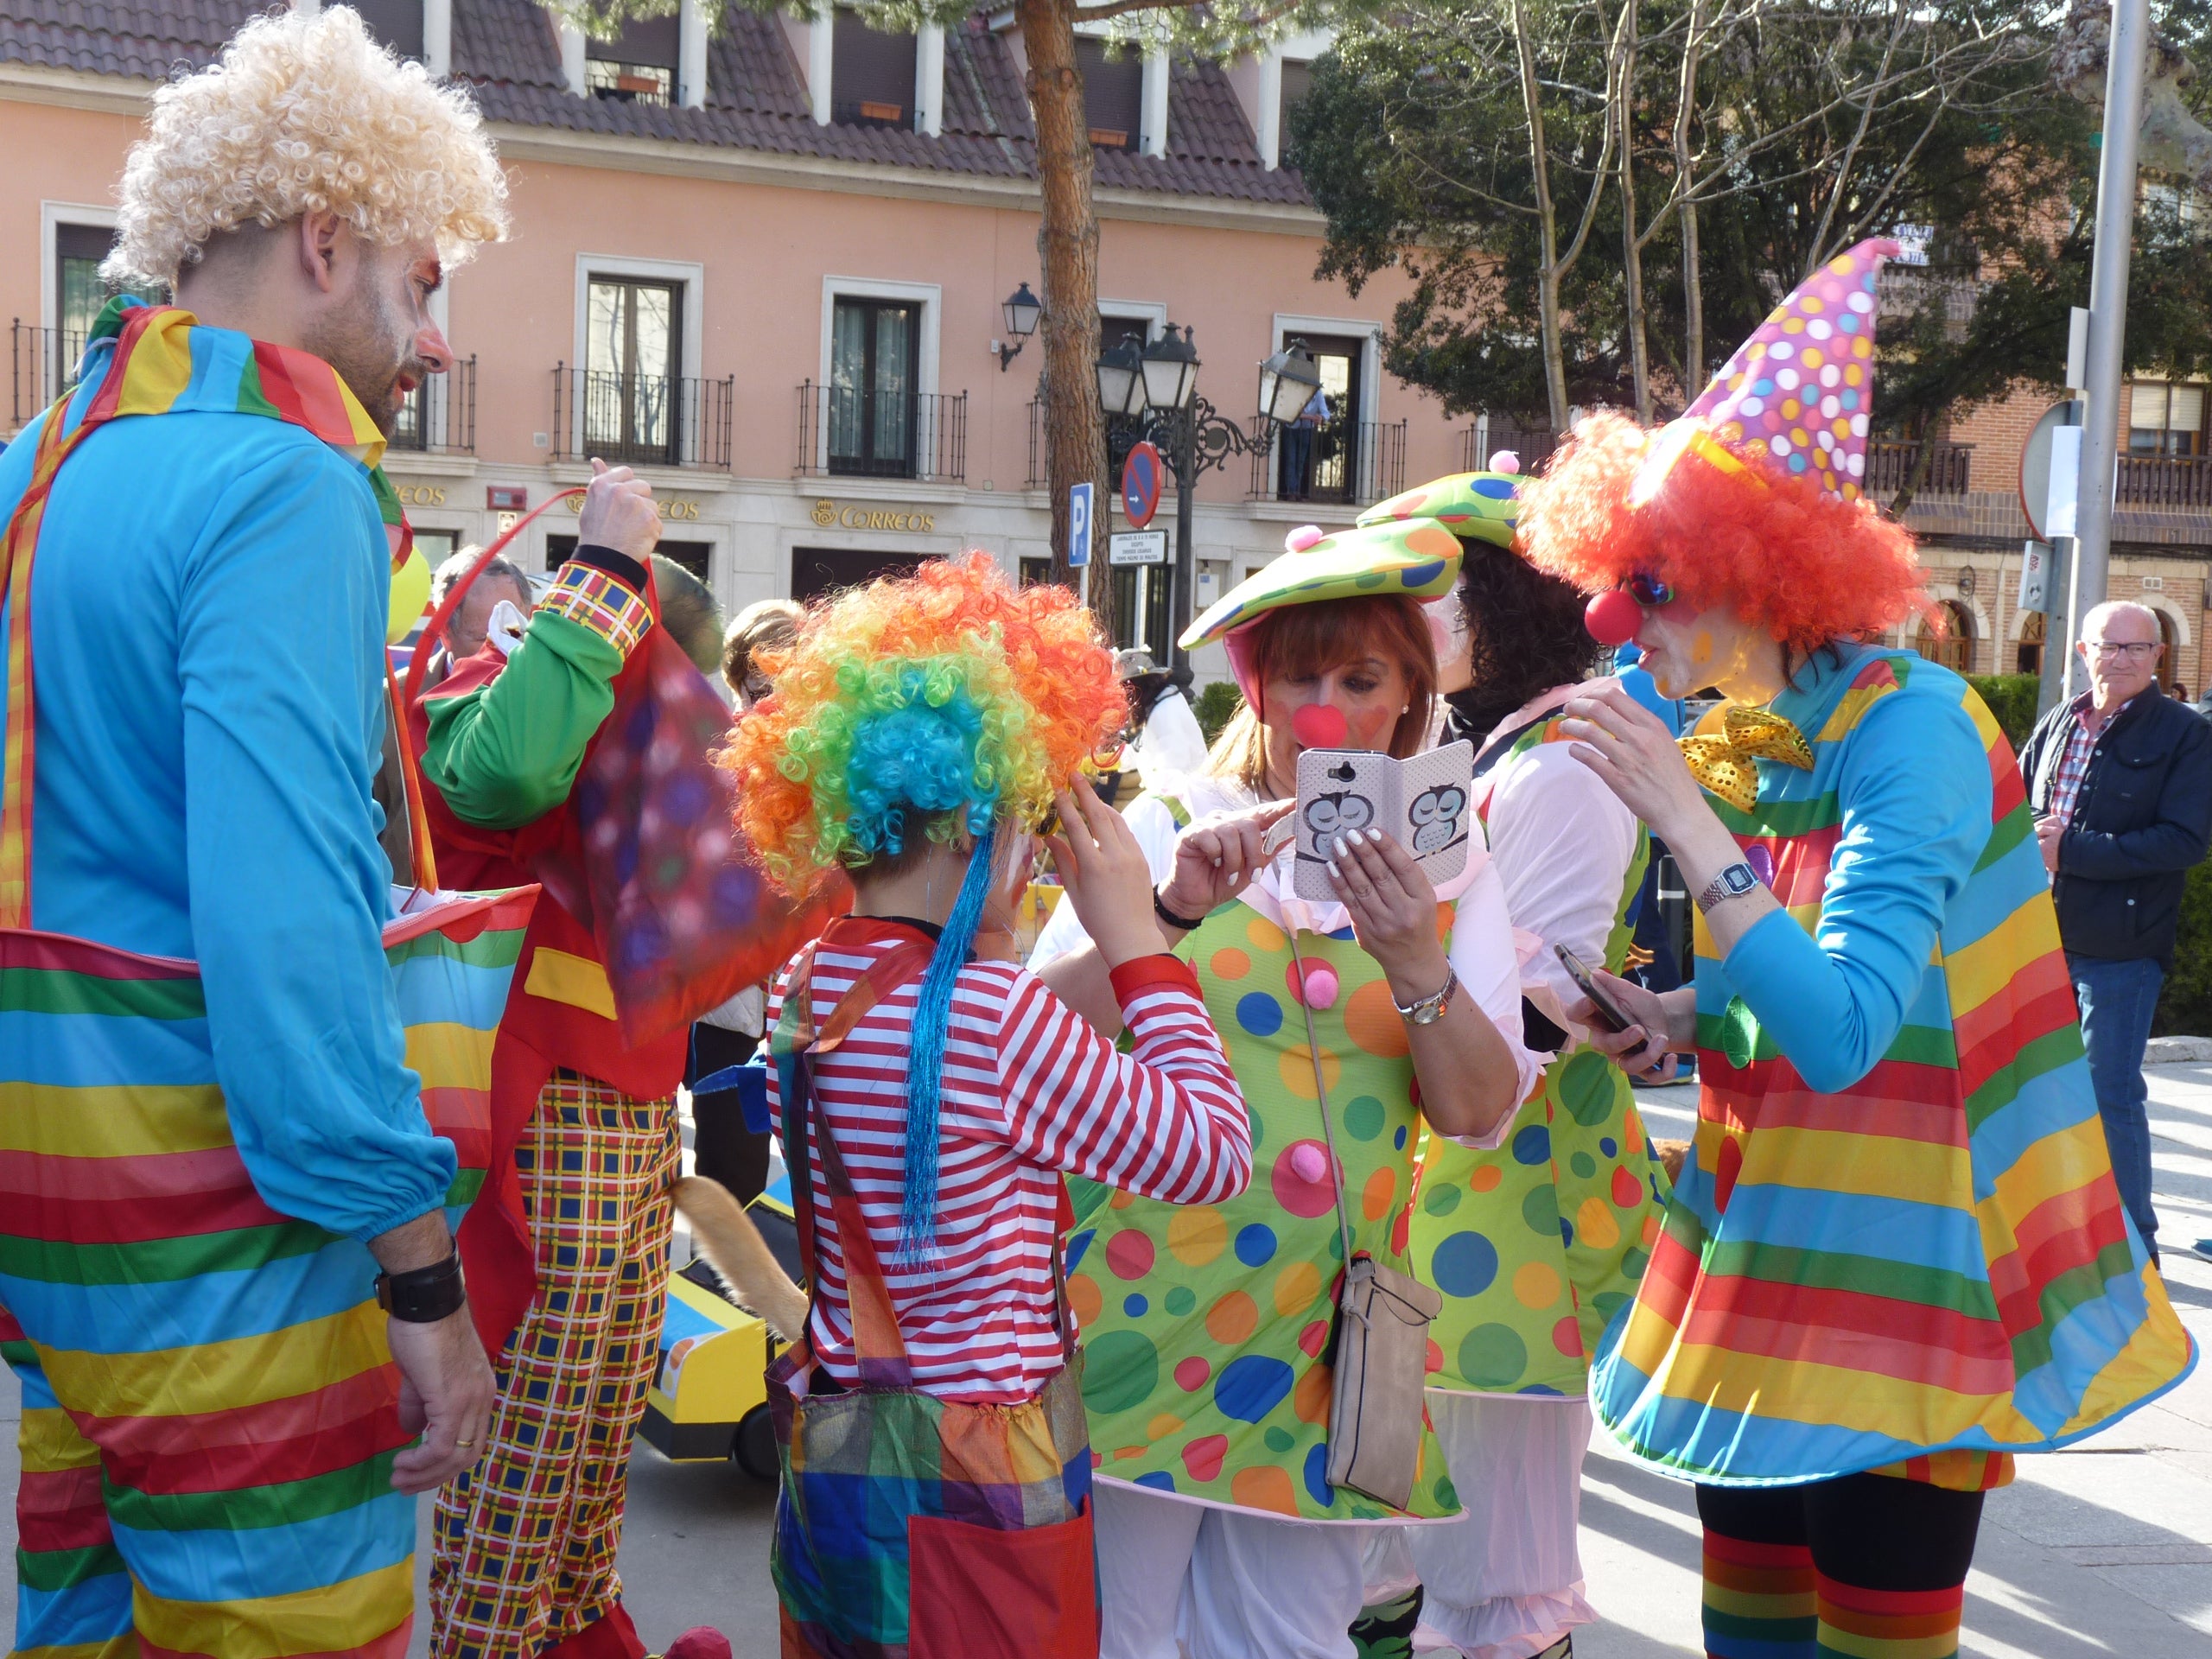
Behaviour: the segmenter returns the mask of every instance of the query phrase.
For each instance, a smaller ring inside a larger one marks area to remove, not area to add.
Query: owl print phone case
[[[1380,829],[1413,855],[1433,886],[1457,876],[1465,867],[1471,816],[1472,745],[1462,740],[1403,761],[1377,752],[1317,749],[1302,752],[1298,760],[1294,894],[1308,900],[1334,900],[1338,896],[1325,873],[1336,838],[1358,830]]]

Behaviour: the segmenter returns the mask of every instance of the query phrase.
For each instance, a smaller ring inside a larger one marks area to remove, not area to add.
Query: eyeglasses
[[[2142,641],[2139,642],[2088,642],[2093,653],[2101,661],[2123,656],[2133,661],[2140,661],[2160,648],[2160,642]]]
[[[1630,575],[1625,585],[1626,589],[1639,606],[1650,608],[1661,607],[1671,604],[1675,595],[1670,585],[1659,579],[1643,573]]]

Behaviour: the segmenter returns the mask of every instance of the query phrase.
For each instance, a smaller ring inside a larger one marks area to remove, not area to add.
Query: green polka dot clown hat
[[[1397,594],[1424,601],[1448,594],[1458,583],[1464,549],[1452,531],[1433,518],[1404,517],[1324,536],[1310,525],[1290,532],[1285,553],[1242,582],[1194,621],[1180,639],[1186,652],[1221,639],[1226,645],[1234,675],[1250,699],[1244,645],[1250,628],[1269,612],[1294,605]]]
[[[1239,584],[1192,623],[1179,641],[1185,650],[1194,650],[1248,627],[1268,612],[1287,606],[1398,593],[1425,601],[1450,592],[1459,575],[1463,550],[1453,533],[1432,518],[1404,518],[1310,538],[1311,531],[1292,532],[1287,551]]]
[[[1420,486],[1369,508],[1356,522],[1361,528],[1421,517],[1435,519],[1459,538],[1484,541],[1510,550],[1513,543],[1521,480],[1510,468],[1454,474]],[[1493,461],[1510,460],[1503,454]]]

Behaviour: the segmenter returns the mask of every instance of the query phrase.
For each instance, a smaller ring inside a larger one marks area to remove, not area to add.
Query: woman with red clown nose
[[[2012,1454],[2067,1446],[2162,1393],[2190,1369],[2194,1353],[2120,1203],[2102,1138],[2048,890],[2013,755],[1986,706],[1955,673],[1876,640],[1926,602],[1910,537],[1861,499],[1878,264],[1896,245],[1874,241],[1828,263],[1777,309],[1681,420],[1649,435],[1612,416],[1588,421],[1523,499],[1520,525],[1529,558],[1592,594],[1592,632],[1633,637],[1664,696],[1717,685],[1728,701],[1678,746],[1653,715],[1611,690],[1567,705],[1578,753],[1675,853],[1698,906],[1694,986],[1662,995],[1606,976],[1606,987],[1637,1024],[1603,1043],[1634,1071],[1695,1050],[1701,1087],[1699,1128],[1637,1299],[1608,1331],[1590,1381],[1597,1416],[1640,1459],[1696,1482],[1705,1533],[1705,1643],[1713,1656],[1940,1659],[1953,1653],[1984,1493],[2012,1478]]]
[[[1344,1264],[1363,1255],[1412,1279],[1404,1223],[1423,1128],[1484,1147],[1503,1135],[1540,1072],[1522,1046],[1518,971],[1502,887],[1475,826],[1465,872],[1433,887],[1406,849],[1327,796],[1338,812],[1330,902],[1295,896],[1291,845],[1270,855],[1251,829],[1274,816],[1259,804],[1294,794],[1300,753],[1313,747],[1419,753],[1430,729],[1436,671],[1433,635],[1420,601],[1453,589],[1463,550],[1445,526],[1426,518],[1339,532],[1294,534],[1289,550],[1227,594],[1182,637],[1186,649],[1223,639],[1247,705],[1216,742],[1205,770],[1134,802],[1128,823],[1153,860],[1158,914],[1178,956],[1191,963],[1252,1116],[1255,1164],[1251,1186],[1226,1204],[1179,1211],[1092,1185],[1076,1192],[1069,1287],[1089,1344],[1084,1391],[1094,1455],[1103,1659],[1351,1659],[1350,1626],[1364,1601],[1363,1545],[1380,1531],[1455,1517],[1462,1506],[1410,1376],[1385,1433],[1402,1428],[1411,1456],[1391,1494],[1332,1482],[1332,1452],[1361,1441],[1333,1421],[1331,1337]],[[1117,1026],[1082,930],[1055,917],[1031,961],[1046,983],[1110,1033]]]

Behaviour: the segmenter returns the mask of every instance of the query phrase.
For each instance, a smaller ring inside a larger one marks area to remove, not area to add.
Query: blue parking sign
[[[1093,482],[1086,481],[1071,486],[1068,525],[1069,545],[1067,551],[1067,563],[1071,569],[1087,566],[1090,559],[1092,538]]]

